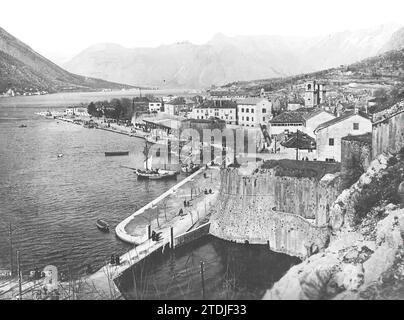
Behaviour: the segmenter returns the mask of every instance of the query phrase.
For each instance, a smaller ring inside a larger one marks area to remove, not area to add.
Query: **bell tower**
[[[317,86],[316,81],[313,80],[311,81],[306,82],[305,87],[305,93],[304,97],[305,101],[305,106],[306,108],[310,108],[318,104],[317,97],[318,90]]]

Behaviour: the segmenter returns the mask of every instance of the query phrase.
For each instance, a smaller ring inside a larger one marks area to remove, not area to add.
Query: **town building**
[[[70,116],[80,116],[89,117],[90,115],[88,113],[87,109],[82,107],[70,107],[65,109],[65,115]]]
[[[202,119],[217,118],[226,122],[226,124],[237,124],[237,105],[235,102],[227,100],[207,100],[200,105],[194,108],[190,114],[189,113],[189,118],[194,119]]]
[[[305,107],[308,108],[314,107],[326,102],[326,93],[325,84],[320,84],[313,80],[311,81],[306,82],[305,87],[305,93],[304,97],[305,103]]]
[[[332,161],[341,162],[341,139],[346,136],[351,135],[362,135],[372,131],[372,125],[371,121],[366,114],[362,113],[355,109],[355,110],[344,115],[323,123],[316,128],[314,132],[316,136],[317,160],[322,161]]]
[[[149,112],[152,113],[160,112],[162,110],[163,104],[160,102],[149,102],[148,107]]]
[[[167,115],[175,116],[179,115],[182,110],[186,110],[187,108],[185,99],[181,97],[177,97],[169,102],[164,104],[164,113],[169,114]]]
[[[330,113],[325,111],[321,108],[301,108],[294,111],[286,111],[275,117],[269,121],[269,131],[270,135],[277,135],[286,132],[295,132],[299,130],[305,133],[314,138],[315,137],[314,130],[321,124],[327,121],[334,119],[336,117]]]
[[[272,117],[272,102],[265,98],[245,98],[247,99],[237,100],[237,121],[240,126],[253,127],[258,127],[261,125],[266,125]]]

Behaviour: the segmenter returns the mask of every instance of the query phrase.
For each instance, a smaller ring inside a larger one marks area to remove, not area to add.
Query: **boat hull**
[[[154,180],[171,179],[176,178],[177,174],[177,172],[171,171],[159,171],[158,173],[150,172],[146,172],[139,170],[138,169],[135,173],[137,174],[138,179],[147,179]]]
[[[105,152],[105,156],[120,156],[129,155],[129,151],[122,151],[118,152]]]

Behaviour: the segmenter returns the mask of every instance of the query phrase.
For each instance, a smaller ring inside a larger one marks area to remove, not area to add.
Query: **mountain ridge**
[[[91,77],[76,75],[65,70],[35,51],[29,46],[0,27],[0,93],[10,89],[25,91],[31,89],[39,91],[44,90],[48,92],[67,91],[84,91],[106,89],[114,89],[131,88],[133,86],[114,83]]]
[[[150,48],[127,48],[114,44],[107,44],[104,51],[97,49],[97,45],[89,47],[74,57],[70,61],[63,65],[69,71],[84,75],[99,77],[113,81],[162,87],[193,87],[198,88],[213,85],[221,85],[234,81],[243,81],[288,76],[325,69],[343,64],[349,64],[375,55],[387,50],[387,45],[393,35],[403,28],[398,25],[386,25],[353,31],[344,31],[322,36],[309,36],[305,37],[269,35],[243,36],[228,37],[221,33],[216,34],[204,44],[198,45],[187,42],[182,42]],[[402,38],[399,33],[397,37]]]

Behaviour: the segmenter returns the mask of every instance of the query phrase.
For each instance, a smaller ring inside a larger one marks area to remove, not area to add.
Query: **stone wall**
[[[372,135],[370,132],[369,134],[357,136],[350,136],[344,137],[341,141],[341,174],[344,180],[343,187],[348,188],[367,170],[372,160]]]
[[[379,120],[373,123],[372,134],[372,158],[375,159],[379,154],[386,153],[396,153],[401,150],[404,145],[404,110],[401,108],[396,110],[396,113],[385,113],[384,116],[379,115]]]
[[[269,170],[263,170],[252,175],[240,175],[237,170],[227,169],[221,171],[221,193],[227,195],[237,195],[247,201],[252,200],[260,196],[265,203],[265,207],[277,211],[290,213],[299,215],[305,218],[315,219],[315,225],[325,225],[327,222],[327,217],[328,209],[341,192],[340,187],[340,182],[338,178],[331,181],[317,180],[313,178],[300,178],[281,176],[276,176]]]
[[[278,177],[269,172],[260,172],[247,176],[240,176],[237,169],[226,169],[221,171],[221,188],[218,203],[212,215],[210,233],[220,238],[241,243],[247,242],[257,244],[268,244],[271,250],[299,257],[303,259],[323,248],[327,245],[328,237],[328,230],[327,226],[328,214],[327,209],[336,198],[339,192],[337,182],[319,182],[314,179],[285,177]]]

